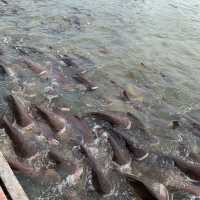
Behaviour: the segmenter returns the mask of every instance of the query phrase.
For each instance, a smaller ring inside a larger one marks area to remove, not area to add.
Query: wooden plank
[[[19,183],[16,177],[10,167],[6,160],[1,152],[0,153],[0,177],[4,184],[9,194],[12,199],[13,200],[28,200],[28,198],[23,189]]]
[[[7,199],[1,187],[0,188],[0,200],[7,200]]]

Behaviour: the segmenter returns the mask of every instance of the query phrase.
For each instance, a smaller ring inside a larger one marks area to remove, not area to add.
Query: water
[[[85,94],[79,91],[63,93],[57,103],[62,103],[71,108],[73,112],[79,113],[100,109],[136,112],[152,135],[159,138],[160,144],[157,148],[163,152],[176,152],[180,142],[199,153],[199,139],[186,130],[182,132],[168,129],[168,124],[179,115],[190,115],[199,120],[200,115],[198,111],[200,107],[200,92],[199,88],[200,82],[200,57],[199,37],[200,27],[200,16],[199,12],[200,4],[198,0],[189,1],[185,0],[130,0],[126,1],[118,0],[101,0],[97,1],[85,0],[44,1],[18,0],[8,2],[8,6],[0,1],[0,45],[6,52],[5,59],[12,63],[18,56],[15,46],[33,47],[47,55],[76,55],[84,57],[84,61],[80,66],[88,71],[87,75],[98,85],[99,89],[92,93]],[[5,111],[5,103],[3,98],[12,88],[9,81],[2,80],[0,84],[1,92],[1,112]],[[124,103],[119,97],[121,88],[127,89],[134,104]],[[33,59],[43,62],[43,54],[30,52]],[[22,74],[22,78],[27,79],[27,75]],[[111,81],[115,81],[118,85],[112,83]]]

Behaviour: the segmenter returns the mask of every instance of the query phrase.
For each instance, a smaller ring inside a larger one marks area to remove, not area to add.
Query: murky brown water
[[[99,88],[95,91],[86,94],[80,90],[60,93],[59,97],[53,100],[50,104],[63,105],[71,108],[72,112],[79,113],[96,110],[130,111],[137,114],[151,134],[159,139],[159,144],[155,145],[155,149],[165,153],[176,152],[180,144],[184,144],[196,152],[200,152],[199,139],[186,130],[178,131],[169,129],[167,125],[179,115],[189,115],[199,119],[200,97],[200,57],[199,35],[200,29],[200,2],[196,0],[131,0],[127,1],[117,0],[101,0],[97,1],[85,0],[63,0],[41,1],[21,0],[11,1],[6,5],[0,1],[0,47],[7,53],[2,58],[12,64],[19,55],[18,48],[24,49],[36,61],[47,63],[49,55],[69,55],[78,57],[81,61],[79,64],[81,68],[88,71],[87,75]],[[22,181],[31,199],[53,199],[47,191],[40,186],[35,185],[21,177]],[[36,88],[32,90],[38,94],[33,101],[38,102],[44,99],[49,100],[49,95],[44,96],[44,91],[37,84],[37,79],[22,71],[20,75],[20,83],[27,81],[27,87],[30,95],[32,86],[28,85],[29,81],[36,82]],[[1,78],[0,83],[0,106],[2,113],[6,110],[6,104],[3,97],[12,90],[17,90],[17,86],[10,80]],[[122,88],[127,90],[133,103],[126,103],[119,98]],[[26,47],[37,49],[35,53]],[[4,136],[0,140],[3,145]],[[185,196],[178,199],[187,199]],[[29,96],[27,100],[33,98]]]

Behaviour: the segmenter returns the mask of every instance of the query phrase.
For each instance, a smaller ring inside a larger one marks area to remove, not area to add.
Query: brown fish
[[[29,69],[33,71],[35,74],[39,75],[43,75],[48,73],[47,70],[45,70],[40,64],[36,63],[35,63],[29,59],[27,58],[23,58],[23,61]]]
[[[43,177],[42,181],[48,183],[48,184],[51,183],[59,182],[61,181],[61,177],[59,175],[54,169],[41,169],[37,171],[32,167],[17,160],[7,159],[8,162],[12,170],[16,171],[28,177],[35,178],[40,181],[41,181],[41,177]]]
[[[37,109],[41,115],[49,124],[56,132],[59,132],[65,129],[65,126],[66,122],[65,118],[41,106],[36,106]]]
[[[74,76],[72,77],[75,79],[84,85],[85,85],[86,88],[90,91],[96,90],[98,87],[84,76],[82,73],[78,73]]]
[[[31,177],[36,177],[40,176],[40,173],[36,171],[35,170],[34,168],[19,161],[15,159],[10,159],[6,158],[6,159],[8,162],[12,170],[17,171],[23,174],[24,175]]]
[[[124,140],[122,139],[124,138],[119,138],[118,136],[113,134],[113,133],[110,132],[108,138],[109,136],[109,140],[111,144],[114,154],[114,159],[118,164],[123,165],[130,163],[131,159],[130,153],[129,152],[127,148]]]
[[[91,149],[86,145],[81,145],[82,149],[88,160],[88,162],[92,169],[93,175],[93,181],[95,185],[97,190],[102,193],[104,194],[108,194],[112,191],[113,187],[113,186],[108,175],[108,171],[106,169],[105,171],[105,166],[102,165],[106,163],[102,163],[97,161],[99,160],[92,154],[96,154],[92,151],[94,150],[93,146]]]
[[[123,89],[120,93],[120,96],[123,101],[130,101],[129,95],[128,95],[127,91]]]
[[[130,129],[132,125],[132,123],[130,119],[126,115],[113,112],[94,112],[87,114],[90,115],[102,120],[109,122],[112,126],[118,126],[122,127],[126,129]]]
[[[37,121],[37,125],[40,130],[40,133],[47,138],[48,141],[51,141],[55,139],[55,134],[52,130],[48,125],[49,124],[45,124],[47,123],[41,121]]]
[[[67,118],[67,122],[71,124],[71,126],[74,130],[79,137],[80,135],[80,140],[77,142],[79,142],[78,145],[81,143],[88,144],[93,142],[93,134],[91,129],[88,125],[85,120],[80,118],[76,116],[72,116]]]
[[[200,164],[196,162],[191,161],[182,159],[183,158],[174,157],[173,155],[172,159],[174,160],[176,166],[187,175],[191,178],[195,180],[200,180]]]
[[[13,95],[9,95],[7,98],[8,101],[13,111],[17,124],[18,124],[22,127],[26,127],[33,123],[33,121],[29,114],[28,114],[27,110],[24,106],[22,102],[16,97]]]
[[[10,121],[8,120],[6,116],[4,116],[2,120],[3,126],[4,127],[6,132],[9,136],[14,146],[15,151],[19,156],[24,157],[30,157],[36,154],[38,150],[36,144],[32,141],[26,140],[20,131],[12,125]]]
[[[140,197],[144,200],[169,200],[169,194],[167,188],[161,183],[155,182],[149,179],[145,178],[139,178],[132,174],[124,174],[133,185],[134,188]]]
[[[130,119],[131,120],[133,125],[131,126],[134,128],[140,130],[144,132],[146,132],[144,125],[140,120],[141,119],[137,119],[139,118],[137,117],[133,114],[129,112],[128,111],[127,115]]]
[[[128,134],[121,131],[118,131],[113,129],[108,129],[108,131],[111,130],[110,131],[119,136],[123,138],[125,141],[129,150],[133,153],[133,157],[134,159],[139,161],[144,160],[147,156],[148,158],[149,153],[145,150],[142,148],[136,146],[134,142],[134,139],[129,136]]]
[[[72,174],[75,173],[76,169],[76,165],[71,161],[70,160],[66,160],[64,156],[57,150],[53,149],[51,149],[48,154],[49,158],[56,162],[56,164],[64,166],[64,167],[68,174]]]
[[[192,184],[193,183],[187,182],[183,183],[176,183],[175,185],[172,183],[167,186],[170,189],[168,190],[175,191],[186,192],[194,195],[198,197],[200,196],[200,187]]]

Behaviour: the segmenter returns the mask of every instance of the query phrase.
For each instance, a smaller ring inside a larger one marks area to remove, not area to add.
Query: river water
[[[6,4],[0,1],[0,47],[6,51],[6,61],[15,59],[17,54],[13,49],[20,47],[32,47],[46,54],[59,55],[74,55],[84,59],[80,66],[88,71],[88,75],[99,88],[91,94],[85,96],[78,93],[63,94],[63,98],[74,112],[79,112],[105,108],[109,110],[126,111],[133,111],[137,113],[147,128],[155,136],[159,138],[160,143],[159,148],[166,152],[173,152],[181,141],[197,152],[200,151],[198,138],[178,131],[171,131],[167,128],[170,121],[181,115],[191,115],[198,119],[200,115],[198,111],[200,107],[200,48],[199,44],[200,38],[200,2],[196,0],[126,0],[100,0],[96,1],[86,0],[42,0],[11,0]],[[3,113],[5,109],[4,95],[8,93],[10,87],[7,80],[1,80],[1,97],[0,106]],[[115,90],[116,86],[127,90],[134,104],[130,105],[120,100],[120,90]],[[104,95],[105,102],[100,101],[98,97]],[[39,59],[42,60],[42,56],[38,55]],[[26,189],[31,193],[31,189]]]

